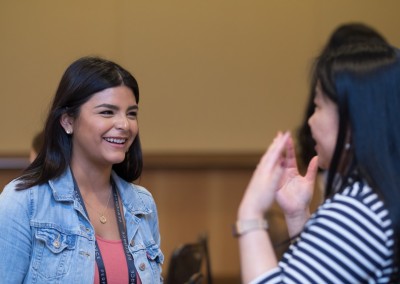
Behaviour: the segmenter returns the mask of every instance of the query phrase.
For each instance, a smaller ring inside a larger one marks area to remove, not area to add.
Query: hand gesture
[[[263,218],[264,214],[270,207],[275,198],[276,191],[283,185],[281,181],[285,172],[284,163],[284,154],[287,142],[290,136],[289,133],[281,134],[283,133],[278,133],[266,152],[261,159],[253,175],[242,200],[239,208],[238,217],[240,219],[252,219]]]
[[[309,215],[309,207],[313,194],[315,180],[318,168],[317,161],[317,157],[314,157],[310,162],[305,176],[301,176],[298,171],[293,139],[291,137],[287,138],[284,163],[284,171],[279,188],[276,192],[276,196],[275,197],[277,202],[285,214],[286,218],[294,218],[305,214]]]

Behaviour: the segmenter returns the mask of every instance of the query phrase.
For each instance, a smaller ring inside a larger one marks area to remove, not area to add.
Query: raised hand
[[[282,178],[285,172],[285,163],[284,154],[288,140],[290,137],[289,133],[278,133],[266,152],[261,159],[257,167],[247,188],[239,208],[238,217],[240,219],[250,219],[263,218],[264,214],[270,207],[275,198],[276,191],[280,188]]]
[[[285,157],[283,165],[284,171],[280,183],[279,188],[276,192],[275,198],[282,210],[285,216],[287,222],[289,233],[292,236],[296,235],[301,229],[310,216],[309,206],[312,198],[315,180],[318,168],[317,157],[314,157],[310,162],[305,176],[300,175],[298,171],[293,140],[290,136],[286,141]]]

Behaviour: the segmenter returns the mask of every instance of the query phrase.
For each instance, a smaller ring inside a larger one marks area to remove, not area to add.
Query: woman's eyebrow
[[[128,110],[138,110],[138,105],[134,105],[129,107],[128,106]]]
[[[98,105],[94,108],[99,108],[103,107],[113,109],[113,110],[117,110],[120,108],[115,105],[109,104],[101,104],[99,105]],[[128,107],[128,110],[136,110],[138,109],[138,105],[135,105]]]

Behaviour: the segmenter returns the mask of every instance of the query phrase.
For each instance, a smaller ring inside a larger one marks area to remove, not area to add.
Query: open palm
[[[284,165],[284,173],[283,173],[279,188],[276,192],[275,199],[283,211],[286,216],[293,216],[304,213],[305,211],[309,211],[309,207],[313,194],[314,185],[318,167],[317,164],[317,158],[315,157],[311,160],[305,176],[302,176],[298,171],[296,158],[293,141],[290,136],[286,144],[286,155]]]

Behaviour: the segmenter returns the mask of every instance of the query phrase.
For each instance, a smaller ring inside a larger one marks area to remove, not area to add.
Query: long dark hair
[[[126,70],[114,62],[97,57],[83,57],[72,63],[66,70],[61,79],[50,109],[44,128],[44,143],[36,159],[24,171],[20,178],[17,188],[21,190],[36,185],[44,183],[51,179],[58,177],[66,170],[70,163],[72,151],[72,143],[71,136],[66,134],[60,123],[61,116],[66,113],[70,116],[76,118],[79,114],[81,106],[91,98],[93,94],[109,88],[123,85],[131,89],[136,99],[139,104],[139,89],[136,79]],[[139,136],[138,134],[134,141],[130,147],[123,162],[113,165],[113,169],[120,177],[129,182],[136,180],[141,175],[142,169],[142,151]]]
[[[395,261],[399,264],[400,216],[400,207],[398,203],[400,199],[400,81],[400,59],[398,51],[387,44],[378,41],[365,44],[350,44],[342,46],[322,59],[317,66],[316,73],[324,94],[337,104],[339,116],[339,125],[337,142],[330,166],[326,188],[326,197],[341,191],[345,188],[350,177],[354,180],[365,180],[382,200],[388,209],[393,225],[395,236]],[[350,142],[350,149],[344,146]]]
[[[316,155],[315,148],[314,150],[315,143],[311,135],[311,131],[307,121],[314,112],[314,94],[318,79],[318,75],[316,71],[320,62],[330,54],[344,45],[353,44],[368,44],[372,42],[376,42],[387,43],[385,38],[378,32],[374,29],[362,23],[347,23],[337,27],[331,35],[328,41],[314,61],[311,70],[311,77],[310,82],[309,95],[302,121],[297,130],[297,136],[299,151],[299,157],[302,168],[306,168],[312,157]]]

